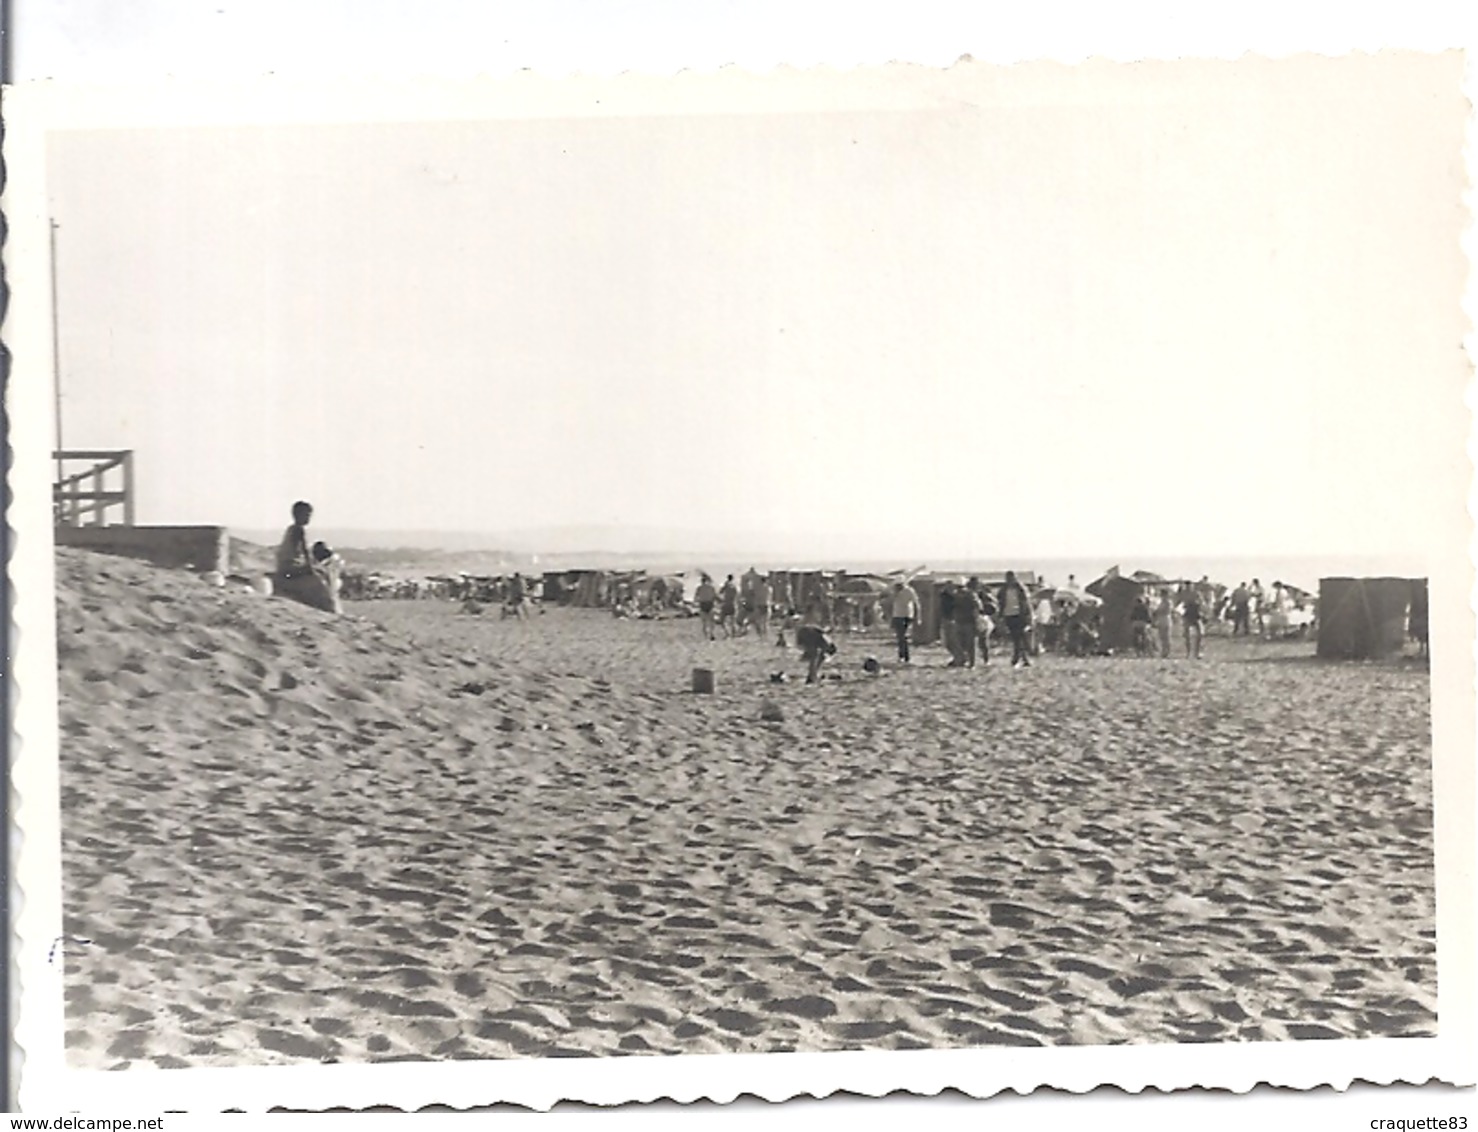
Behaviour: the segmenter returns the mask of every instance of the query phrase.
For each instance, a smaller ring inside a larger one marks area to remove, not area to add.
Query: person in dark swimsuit
[[[703,574],[695,593],[695,599],[700,613],[702,630],[705,640],[715,640],[715,629],[714,612],[717,594],[709,575]]]
[[[1181,589],[1180,602],[1186,651],[1187,658],[1200,659],[1202,650],[1203,624],[1203,615],[1201,599],[1196,588],[1187,582]]]
[[[728,575],[724,584],[719,591],[719,623],[726,636],[731,638],[738,635],[739,629],[737,622],[738,602],[738,590],[733,575]]]

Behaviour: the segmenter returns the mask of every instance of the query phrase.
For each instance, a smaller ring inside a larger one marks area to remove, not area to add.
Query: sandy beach
[[[57,552],[68,1055],[78,1068],[169,1067],[299,1062],[1423,1036],[1437,1032],[1429,680],[1422,664],[1318,663],[1311,643],[1209,642],[1205,661],[1045,657],[1031,669],[948,670],[937,646],[899,670],[883,638],[844,636],[833,667],[843,678],[804,688],[798,655],[756,638],[703,643],[696,620],[624,621],[594,610],[555,609],[520,623],[435,602],[354,604],[342,618],[126,560]],[[716,670],[715,695],[688,691],[695,665]],[[875,680],[860,671],[867,653],[888,662]]]

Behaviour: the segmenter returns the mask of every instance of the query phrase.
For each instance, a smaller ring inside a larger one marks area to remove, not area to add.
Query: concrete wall
[[[211,526],[126,526],[80,527],[60,526],[55,528],[55,545],[145,560],[164,567],[229,573],[229,538],[226,528]]]

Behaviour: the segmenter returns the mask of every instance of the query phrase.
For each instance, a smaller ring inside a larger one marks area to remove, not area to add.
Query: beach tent
[[[1429,640],[1429,602],[1428,579],[1412,579],[1411,588],[1411,597],[1408,624],[1409,634],[1425,648]]]
[[[792,590],[794,605],[803,615],[813,602],[826,603],[828,582],[825,572],[818,570],[800,572],[795,580],[796,584]]]
[[[1132,649],[1134,645],[1134,630],[1131,615],[1136,601],[1144,594],[1146,587],[1141,582],[1112,573],[1087,586],[1088,593],[1102,600],[1099,628],[1101,646],[1118,651]]]
[[[573,598],[567,603],[580,607],[590,608],[599,607],[605,603],[610,581],[604,571],[595,570],[582,570],[573,572]]]
[[[564,606],[587,604],[582,598],[582,586],[587,592],[593,584],[589,577],[599,572],[584,570],[567,570],[555,572],[547,572],[543,575],[542,600],[545,604],[556,604]]]
[[[1320,582],[1317,654],[1322,657],[1353,659],[1373,659],[1400,653],[1405,641],[1414,591],[1417,586],[1425,587],[1425,579],[1383,578],[1323,578]]]
[[[916,577],[910,582],[919,600],[919,611],[910,632],[911,642],[916,645],[924,645],[934,643],[940,639],[939,593],[942,581],[933,577]],[[889,611],[889,621],[891,624],[891,611]]]

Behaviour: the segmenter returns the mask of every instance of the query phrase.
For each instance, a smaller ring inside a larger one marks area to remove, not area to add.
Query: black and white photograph
[[[56,709],[27,757],[48,761],[53,787],[22,799],[35,823],[55,812],[55,905],[35,904],[64,1073],[162,1091],[208,1070],[614,1062],[646,1075],[705,1055],[933,1051],[1024,1057],[1042,1083],[1061,1050],[1247,1052],[1261,1065],[1355,1064],[1377,1047],[1403,1067],[1472,1041],[1472,884],[1440,885],[1443,863],[1471,861],[1473,696],[1464,230],[1462,56],[1396,52],[1340,58],[941,68],[469,84],[451,111],[346,114],[265,86],[256,116],[212,102],[79,107],[44,90],[13,107],[34,167],[7,212],[13,251],[46,276],[14,313],[42,357],[11,404],[40,423],[16,451],[17,514],[50,515],[40,574],[54,597],[28,625],[53,652],[23,694]]]

